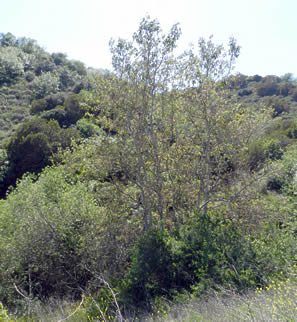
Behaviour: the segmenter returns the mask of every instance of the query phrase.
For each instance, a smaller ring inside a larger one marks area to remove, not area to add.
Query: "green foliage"
[[[18,79],[24,75],[24,63],[21,50],[15,47],[0,47],[0,86],[16,82]]]
[[[53,54],[51,55],[39,46],[34,40],[27,38],[17,38],[11,34],[7,33],[0,36],[0,107],[1,114],[0,121],[1,126],[0,133],[0,140],[10,137],[15,130],[17,125],[30,119],[29,111],[27,107],[31,105],[31,115],[37,114],[64,104],[65,96],[67,96],[78,83],[84,84],[88,84],[86,69],[83,63],[68,60],[66,55]],[[13,109],[23,110],[12,119],[11,116]],[[38,99],[46,98],[47,106]],[[68,125],[76,123],[77,120],[66,123]],[[61,91],[66,91],[60,95]],[[78,86],[75,91],[80,87]]]
[[[248,239],[244,237],[239,228],[234,223],[212,213],[207,217],[198,214],[192,217],[190,221],[182,228],[179,234],[172,238],[163,233],[152,231],[148,232],[142,237],[138,241],[131,256],[131,265],[124,284],[122,297],[127,300],[132,300],[132,303],[147,303],[156,296],[168,296],[173,295],[175,291],[184,289],[198,295],[211,287],[222,286],[243,291],[248,287],[253,287],[262,280],[257,267],[256,253]]]
[[[93,198],[88,192],[86,187],[81,184],[73,185],[61,170],[48,169],[35,184],[32,177],[24,178],[15,191],[11,193],[5,203],[1,204],[0,214],[1,218],[1,237],[0,241],[1,257],[0,277],[2,286],[0,297],[8,302],[13,281],[26,292],[30,290],[34,295],[41,298],[53,295],[60,296],[68,295],[77,296],[81,293],[79,287],[85,287],[90,275],[85,269],[89,264],[90,259],[87,253],[88,245],[91,241],[88,236],[91,227],[95,227],[101,219]]]
[[[172,254],[167,242],[168,237],[164,234],[158,231],[148,231],[138,241],[131,256],[131,265],[127,276],[127,280],[125,288],[125,293],[124,298],[130,299],[135,303],[149,303],[154,297],[167,294],[174,284],[173,263]]]
[[[50,120],[55,120],[59,123],[60,127],[67,127],[71,124],[67,116],[67,112],[65,110],[63,106],[58,106],[50,110],[43,112],[40,116],[41,118],[49,121]]]
[[[181,31],[175,24],[167,35],[163,35],[159,22],[145,17],[130,41],[121,39],[110,42],[114,73],[90,71],[91,80],[87,79],[85,66],[80,62],[68,60],[65,54],[48,54],[31,39],[17,39],[11,34],[0,34],[0,138],[10,137],[0,155],[0,185],[6,188],[27,172],[32,172],[24,176],[0,203],[0,300],[14,308],[19,297],[13,283],[33,303],[33,298],[44,299],[52,296],[80,298],[83,293],[89,295],[78,311],[77,319],[120,319],[114,297],[120,287],[120,303],[133,310],[133,305],[148,306],[152,311],[162,306],[162,298],[178,299],[187,294],[199,295],[210,288],[217,290],[224,287],[242,291],[268,281],[272,273],[288,270],[296,260],[296,163],[295,142],[297,138],[295,114],[297,105],[294,101],[296,85],[290,77],[229,76],[241,49],[232,37],[227,47],[213,43],[212,39],[199,39],[197,49],[192,48],[177,58],[173,54]],[[104,276],[108,282],[98,285],[98,276]],[[53,161],[57,166],[43,169]],[[70,142],[80,136],[84,138],[78,142]]]
[[[0,321],[7,322],[11,321],[13,320],[9,319],[8,313],[6,309],[4,308],[2,303],[0,301]]]
[[[263,149],[264,155],[266,159],[274,160],[278,160],[282,157],[283,153],[283,152],[280,141],[276,139],[266,139],[263,143]]]
[[[276,170],[272,172],[272,174],[268,180],[268,189],[274,190],[285,193],[291,195],[289,194],[295,195],[296,187],[296,172],[297,174],[296,159],[297,159],[295,146],[293,146],[288,148],[283,155],[282,159],[281,159],[276,162],[274,162],[274,166]],[[295,201],[291,200],[292,201],[288,201],[288,205],[293,205]],[[282,209],[281,212],[286,213],[286,209]]]
[[[8,160],[6,150],[0,149],[0,187],[2,182],[5,176],[8,169]]]
[[[263,103],[268,106],[272,107],[274,111],[274,117],[276,117],[284,113],[285,113],[289,112],[290,102],[288,99],[289,98],[284,98],[280,96],[268,96],[263,98]]]
[[[250,243],[242,234],[239,229],[234,223],[211,212],[210,216],[199,215],[195,215],[183,230],[181,237],[181,241],[176,250],[178,273],[178,277],[182,285],[187,288],[191,287],[194,292],[198,294],[211,286],[222,285],[240,290],[254,285],[257,281],[257,273],[255,270],[255,253]]]
[[[30,86],[34,92],[35,98],[37,99],[42,98],[50,94],[53,94],[59,91],[59,77],[54,74],[50,72],[45,72],[40,74],[40,76],[35,77],[30,84]]]
[[[70,124],[74,124],[81,118],[82,118],[85,112],[83,108],[80,103],[80,96],[76,94],[71,94],[66,100],[64,104],[65,110],[67,114],[67,119],[68,119]]]
[[[3,34],[5,33],[0,33],[0,47],[4,47],[13,46],[11,47],[17,46],[17,40],[15,36],[13,34],[9,33]]]
[[[52,109],[59,105],[63,105],[68,94],[60,92],[59,93],[50,95],[45,97],[45,99],[47,103],[47,110]]]
[[[88,321],[96,321],[100,320],[111,321],[116,321],[118,317],[120,321],[120,314],[118,305],[117,300],[115,296],[117,293],[117,288],[113,288],[105,286],[102,286],[99,291],[97,291],[95,295],[89,294],[86,298],[82,307],[82,311],[84,311]]]
[[[288,221],[283,217],[283,223],[273,223],[268,225],[262,232],[262,234],[252,241],[256,253],[257,265],[263,284],[273,276],[282,272],[289,272],[290,268],[296,263],[297,259],[296,255],[297,253],[297,243],[296,236],[290,225],[287,225]]]
[[[8,159],[14,169],[16,177],[20,178],[26,171],[38,173],[41,169],[50,164],[50,158],[54,153],[58,151],[58,148],[65,148],[71,144],[71,139],[78,138],[78,133],[70,129],[61,129],[57,121],[52,120],[48,122],[48,121],[41,119],[36,119],[23,124],[18,130],[7,146]]]
[[[260,169],[271,160],[275,161],[281,159],[283,152],[283,148],[281,143],[279,139],[266,137],[262,139],[254,141],[249,147],[249,151],[248,155],[249,161],[249,165],[251,170],[255,170]]]
[[[291,120],[290,125],[286,130],[286,135],[291,139],[296,139],[297,137],[297,124],[296,119],[292,119],[294,120]]]
[[[89,120],[85,118],[81,118],[76,124],[77,127],[80,132],[81,136],[84,138],[88,138],[95,135],[99,135],[102,134],[103,130],[102,131],[99,127]]]
[[[30,113],[34,115],[34,114],[38,114],[43,111],[47,109],[47,103],[45,99],[43,98],[41,99],[35,100],[31,103],[30,112]]]

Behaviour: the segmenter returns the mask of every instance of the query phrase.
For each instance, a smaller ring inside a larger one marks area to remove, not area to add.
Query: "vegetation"
[[[193,297],[224,311],[227,320],[232,320],[229,304],[240,312],[235,316],[250,319],[259,319],[258,301],[274,309],[268,318],[292,318],[296,296],[297,227],[296,214],[296,137],[296,83],[291,74],[281,77],[232,75],[233,67],[241,49],[232,37],[226,47],[214,44],[212,39],[200,39],[197,45],[176,58],[174,50],[181,33],[179,25],[174,25],[167,35],[163,34],[158,21],[145,17],[130,41],[121,39],[109,42],[114,63],[112,72],[87,71],[82,63],[68,60],[63,53],[48,54],[31,39],[17,39],[11,34],[0,35],[0,105],[3,112],[1,121],[0,180],[0,315],[4,319],[51,320],[68,318],[73,321],[124,320],[148,319],[154,315],[161,319],[198,320],[215,317],[215,311],[202,311],[202,303],[193,314],[182,310],[180,316],[168,311],[168,305],[179,308],[180,301],[188,311],[194,301]],[[284,293],[289,294],[288,312],[284,313],[282,306]],[[64,312],[51,309],[57,302]],[[273,287],[276,276],[279,288]],[[236,300],[229,294],[238,294]],[[266,297],[261,299],[264,288]]]

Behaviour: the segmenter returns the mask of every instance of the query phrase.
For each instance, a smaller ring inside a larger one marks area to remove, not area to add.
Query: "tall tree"
[[[116,130],[120,132],[123,147],[129,144],[129,154],[133,154],[135,159],[135,169],[134,182],[140,191],[140,203],[143,209],[144,229],[148,230],[152,225],[152,212],[157,211],[162,228],[163,222],[163,176],[164,168],[162,164],[162,148],[161,136],[163,126],[162,113],[162,96],[169,91],[172,78],[173,62],[172,52],[180,35],[180,28],[175,24],[167,35],[162,34],[159,22],[146,17],[141,22],[138,30],[133,36],[133,40],[129,42],[121,39],[117,42],[111,41],[110,45],[113,56],[113,63],[117,92],[117,99],[116,103],[121,111],[112,116],[116,125]]]

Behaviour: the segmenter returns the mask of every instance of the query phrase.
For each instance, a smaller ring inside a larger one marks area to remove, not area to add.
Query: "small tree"
[[[191,202],[191,198],[196,201],[196,209],[206,214],[211,203],[217,206],[219,202],[226,202],[230,204],[231,200],[238,194],[237,187],[238,182],[245,177],[246,163],[246,157],[244,152],[252,138],[260,134],[263,128],[270,117],[270,111],[265,112],[257,111],[237,103],[230,93],[227,78],[232,71],[235,60],[239,55],[239,48],[234,39],[230,39],[228,50],[221,45],[215,45],[210,37],[209,42],[202,39],[198,42],[198,55],[192,49],[183,55],[180,66],[180,81],[179,85],[181,110],[184,124],[179,126],[180,130],[177,136],[175,154],[182,154],[182,167],[179,171],[185,180],[190,181],[187,199]]]

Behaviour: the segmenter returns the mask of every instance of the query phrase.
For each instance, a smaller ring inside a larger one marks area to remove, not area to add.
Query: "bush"
[[[37,99],[42,98],[50,94],[53,94],[59,91],[59,80],[58,76],[53,73],[49,72],[45,72],[40,74],[40,76],[34,78],[30,84],[30,88],[33,90],[35,98]]]
[[[83,138],[88,138],[95,135],[98,135],[104,131],[96,125],[94,124],[90,121],[87,119],[83,118],[79,120],[76,125],[80,133]]]
[[[257,87],[257,91],[258,95],[262,97],[265,96],[269,96],[278,95],[280,94],[280,90],[279,83],[280,79],[278,77],[272,76],[266,76],[266,77],[262,79],[259,83]]]
[[[45,99],[47,103],[47,109],[49,110],[54,108],[59,105],[59,106],[63,105],[67,94],[65,93],[56,93],[58,94],[54,94],[46,96]]]
[[[293,101],[297,102],[297,88],[293,89],[295,90],[292,90],[291,96],[292,96]]]
[[[67,117],[67,114],[63,106],[57,106],[57,107],[48,111],[43,112],[40,116],[41,118],[49,121],[50,120],[55,120],[59,123],[60,127],[67,127],[71,125]]]
[[[42,119],[35,119],[25,123],[18,129],[16,133],[11,139],[7,147],[7,151],[8,159],[14,169],[16,177],[20,178],[27,171],[36,173],[40,172],[43,167],[50,164],[50,157],[57,152],[59,148],[65,148],[71,145],[71,138],[76,139],[79,137],[78,131],[74,129],[61,129],[57,121],[53,120],[49,121]]]
[[[72,296],[78,298],[90,279],[90,274],[86,268],[92,261],[100,261],[99,257],[90,258],[87,247],[93,243],[93,238],[89,238],[91,229],[101,220],[100,211],[95,204],[93,197],[83,184],[73,184],[65,179],[65,173],[59,169],[49,169],[42,174],[37,182],[35,177],[30,176],[23,179],[18,185],[15,191],[11,192],[6,201],[0,204],[0,216],[1,220],[0,227],[1,236],[0,241],[0,300],[7,303],[11,301],[16,302],[13,298],[14,291],[13,282],[26,293],[32,292],[33,297],[43,298],[51,296],[56,296],[61,298],[65,296]]]
[[[282,158],[283,152],[281,144],[279,140],[277,139],[266,139],[264,142],[263,148],[265,157],[267,159],[274,160],[278,160]]]
[[[213,213],[208,216],[198,214],[194,215],[175,237],[170,237],[164,233],[150,231],[140,238],[135,247],[131,257],[131,264],[122,291],[122,297],[128,302],[139,305],[150,302],[154,298],[160,296],[171,297],[184,290],[198,295],[208,289],[218,285],[239,290],[244,290],[249,287],[256,285],[259,280],[257,271],[255,253],[251,243],[243,236],[238,227],[229,220]]]
[[[177,275],[178,283],[186,288],[191,288],[197,294],[212,286],[220,285],[242,290],[255,284],[257,280],[256,273],[254,269],[255,261],[255,254],[251,245],[247,239],[242,234],[237,226],[230,221],[214,213],[207,216],[200,214],[193,216],[189,223],[186,224],[181,235],[181,241],[176,251],[175,259],[178,270]]]
[[[4,308],[2,303],[0,301],[0,321],[7,322],[5,321],[9,322],[7,321],[13,321],[9,319],[8,313],[6,309]]]
[[[82,118],[85,112],[80,103],[80,99],[79,95],[75,94],[73,94],[67,98],[64,104],[64,107],[67,114],[67,117],[69,121],[71,124],[75,124],[80,118]]]
[[[24,73],[24,62],[22,58],[22,52],[19,48],[13,47],[0,47],[0,87],[4,84],[9,84],[14,83],[21,77],[23,77]]]
[[[45,111],[47,108],[47,103],[45,99],[37,99],[39,100],[34,100],[31,104],[30,109],[30,113],[34,115],[35,114],[39,114],[41,112]]]
[[[286,130],[287,136],[291,139],[296,139],[297,137],[297,122],[296,121]]]
[[[142,237],[138,241],[131,256],[131,265],[126,279],[126,283],[124,291],[124,297],[134,303],[149,303],[152,298],[162,295],[168,295],[168,291],[173,287],[174,280],[173,269],[173,262],[171,250],[167,243],[168,239],[166,235],[160,232],[151,230]]]
[[[242,89],[244,90],[241,90],[238,92],[238,96],[247,96],[252,94],[253,93],[252,90],[248,89]]]

